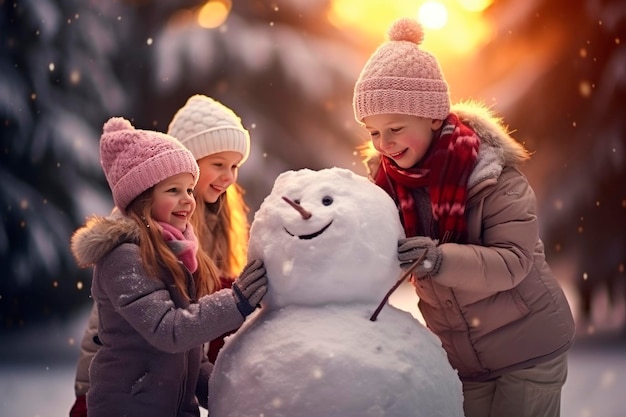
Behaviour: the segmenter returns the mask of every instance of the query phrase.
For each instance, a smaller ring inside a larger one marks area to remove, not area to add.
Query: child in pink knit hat
[[[247,159],[250,152],[250,136],[236,112],[209,96],[197,94],[190,97],[176,113],[168,127],[168,134],[175,137],[192,153],[200,168],[198,180],[194,192],[196,208],[191,220],[201,250],[207,253],[219,271],[219,279],[212,282],[210,286],[212,292],[231,287],[233,282],[242,271],[246,264],[249,223],[247,216],[249,210],[244,199],[244,189],[237,183],[238,171]],[[70,417],[87,417],[85,395],[89,389],[89,366],[93,357],[99,348],[97,307],[94,303],[80,346],[80,353],[77,363],[75,383],[75,401],[70,410]],[[224,337],[219,337],[208,344],[207,360],[214,362],[220,349],[224,343]],[[200,405],[207,409],[207,395],[196,392]],[[202,379],[208,383],[208,376],[202,375]]]
[[[193,192],[199,177],[199,167],[193,154],[172,136],[157,132],[136,129],[124,118],[111,118],[104,126],[100,144],[101,163],[117,209],[110,217],[93,216],[71,236],[71,249],[80,267],[93,266],[92,296],[97,306],[99,348],[89,367],[90,386],[86,399],[89,416],[144,415],[169,417],[199,416],[198,395],[206,390],[212,365],[204,359],[203,345],[240,326],[248,315],[255,310],[266,291],[267,280],[262,261],[252,260],[229,289],[215,291],[212,283],[219,279],[218,271],[206,253],[198,250],[198,243],[190,219],[196,207]]]
[[[404,267],[410,266],[425,254],[425,260],[416,267],[412,280],[419,299],[418,305],[427,325],[441,340],[450,361],[463,383],[465,416],[470,417],[559,416],[561,391],[567,375],[566,355],[574,340],[574,322],[567,299],[545,260],[544,247],[539,235],[535,195],[520,167],[530,154],[510,136],[500,120],[478,103],[450,104],[448,87],[436,58],[419,47],[425,34],[416,20],[403,18],[393,23],[389,30],[389,40],[381,45],[367,61],[355,85],[353,103],[355,118],[368,132],[375,152],[365,160],[371,178],[395,200],[407,236],[398,246],[399,259]]]

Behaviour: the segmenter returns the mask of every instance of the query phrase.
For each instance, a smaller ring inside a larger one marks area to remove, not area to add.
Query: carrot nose
[[[302,218],[306,220],[312,217],[312,213],[306,210],[299,204],[293,201],[288,198],[283,196],[282,199],[285,201],[295,209],[301,214]]]

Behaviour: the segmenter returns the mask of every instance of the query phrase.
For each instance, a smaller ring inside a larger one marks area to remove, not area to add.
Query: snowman
[[[448,361],[439,339],[411,315],[386,302],[386,297],[402,275],[397,256],[397,242],[404,234],[394,203],[384,191],[363,177],[341,167],[316,171],[306,169],[285,172],[279,175],[270,194],[256,213],[250,229],[249,258],[263,258],[269,279],[268,291],[258,312],[250,317],[236,333],[228,338],[217,359],[209,384],[209,416],[214,417],[237,416],[282,417],[360,417],[463,416],[461,382]]]

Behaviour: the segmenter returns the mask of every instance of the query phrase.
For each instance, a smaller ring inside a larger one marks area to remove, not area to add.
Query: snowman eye
[[[332,204],[333,202],[333,198],[329,196],[326,196],[322,198],[322,203],[324,206],[328,206]]]
[[[295,203],[299,205],[300,205],[300,199],[295,199],[294,202]]]

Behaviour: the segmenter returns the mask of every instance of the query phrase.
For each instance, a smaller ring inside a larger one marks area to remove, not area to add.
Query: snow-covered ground
[[[4,337],[0,345],[0,417],[52,417],[67,416],[74,397],[73,384],[75,360],[78,354],[78,345],[87,317],[87,310],[73,319],[63,323],[49,324],[43,329],[32,329],[9,338]],[[597,330],[592,336],[581,334],[569,356],[569,373],[562,397],[562,417],[622,417],[626,414],[626,336],[619,329],[624,327],[624,305],[619,305],[617,311],[609,315],[608,310],[596,310],[594,317]],[[406,305],[411,300],[410,291],[400,291],[392,297],[392,302],[397,305]]]

